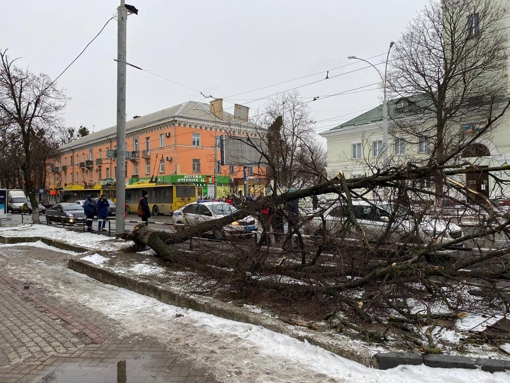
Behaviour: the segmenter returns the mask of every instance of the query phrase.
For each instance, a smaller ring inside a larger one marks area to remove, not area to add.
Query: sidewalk
[[[33,287],[28,279],[19,280],[2,275],[0,277],[0,383],[35,383],[51,381],[55,383],[72,382],[144,382],[216,382],[206,371],[198,370],[191,364],[178,358],[175,352],[159,344],[157,340],[134,335],[119,338],[118,329],[105,317],[93,316],[85,309],[74,307],[63,307],[57,302],[45,296],[44,292]],[[66,255],[48,250],[25,248],[22,255],[36,258],[40,261],[65,267],[67,260]]]

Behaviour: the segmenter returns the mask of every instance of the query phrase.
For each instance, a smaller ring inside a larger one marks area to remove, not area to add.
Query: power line
[[[103,26],[100,30],[94,37],[85,47],[80,53],[63,71],[50,83],[46,89],[47,89],[52,85],[70,68],[86,50],[92,43],[102,32],[106,27],[110,21],[114,19],[114,17],[111,17]]]
[[[225,98],[231,98],[248,93],[250,93],[261,90],[280,85],[310,77],[316,76],[317,75],[326,73],[326,78],[324,80],[334,77],[337,77],[337,75],[333,76],[329,76],[329,72],[349,66],[358,64],[354,62],[337,67],[307,75],[297,78],[289,80],[284,81],[279,83],[269,85],[248,91],[246,91],[229,96]],[[368,60],[386,55],[385,54],[380,54],[375,56],[369,57]]]

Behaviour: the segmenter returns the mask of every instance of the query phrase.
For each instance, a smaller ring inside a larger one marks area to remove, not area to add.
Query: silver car
[[[386,242],[401,243],[442,243],[458,239],[464,236],[462,229],[457,225],[447,221],[426,216],[419,218],[401,205],[397,210],[395,205],[391,203],[370,203],[363,201],[354,201],[352,208],[352,212],[356,220],[363,229],[369,241],[378,241],[387,233]],[[349,210],[348,205],[335,203],[324,211],[314,214],[308,222],[307,231],[312,234],[321,234],[325,231],[335,238],[344,236],[357,238],[356,230],[354,226],[348,222]]]
[[[212,201],[197,201],[197,202],[189,204],[173,212],[172,220],[175,225],[195,226],[201,223],[208,221],[216,220],[235,213],[238,209],[228,203]],[[240,220],[235,221],[228,225],[224,226],[222,230],[215,230],[210,233],[217,239],[223,239],[226,235],[241,234],[251,235],[258,230],[258,220],[250,215]]]

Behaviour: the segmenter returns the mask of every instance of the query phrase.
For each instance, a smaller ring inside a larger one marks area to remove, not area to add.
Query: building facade
[[[246,188],[248,194],[264,191],[265,181],[260,176],[265,171],[255,166],[221,165],[220,136],[228,135],[256,137],[259,133],[253,124],[249,122],[246,114],[239,117],[223,111],[221,100],[216,100],[212,105],[191,101],[144,116],[137,116],[126,123],[126,175],[125,184],[142,181],[172,182],[178,179],[194,183],[200,187],[198,195],[214,197],[215,184],[218,198]],[[116,127],[114,126],[78,139],[61,147],[59,156],[50,164],[47,186],[52,194],[59,190],[75,190],[108,186],[119,182],[116,178]]]

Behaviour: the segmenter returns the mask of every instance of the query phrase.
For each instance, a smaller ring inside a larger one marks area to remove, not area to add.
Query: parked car
[[[50,208],[46,209],[46,220],[48,224],[55,222],[62,223],[63,220],[65,223],[72,224],[80,222],[83,222],[86,218],[83,208],[79,205],[75,203],[58,203]]]
[[[77,200],[73,202],[83,207],[85,202],[85,200]]]
[[[198,201],[184,206],[173,212],[172,220],[175,225],[195,226],[204,222],[222,218],[235,213],[238,209],[228,203],[213,201]],[[209,232],[217,239],[223,239],[226,235],[241,234],[252,234],[258,230],[258,220],[250,215],[240,220],[235,221],[230,224],[225,226],[220,230],[214,230],[214,232]]]
[[[32,206],[30,202],[28,200],[22,207],[21,212],[27,214],[32,214]],[[40,214],[45,214],[46,208],[40,203],[38,203],[38,209]]]
[[[114,202],[110,199],[107,199],[108,203],[109,203],[108,210],[108,214],[109,216],[115,214],[116,214],[116,206]],[[98,214],[97,204],[98,198],[93,198],[93,200],[96,204],[96,208],[94,214],[96,217]]]
[[[462,229],[454,223],[426,216],[420,217],[400,205],[397,210],[396,205],[389,203],[370,203],[363,201],[354,201],[353,206],[353,214],[357,221],[364,230],[369,241],[377,241],[387,232],[386,242],[401,243],[441,243],[464,237]],[[348,205],[335,203],[322,212],[315,213],[308,221],[306,231],[311,234],[321,234],[325,231],[334,238],[345,236],[356,239],[356,230],[354,226],[348,224]]]

